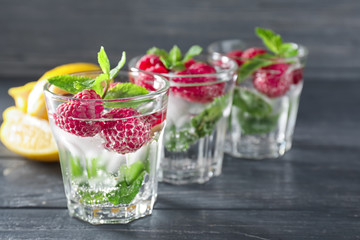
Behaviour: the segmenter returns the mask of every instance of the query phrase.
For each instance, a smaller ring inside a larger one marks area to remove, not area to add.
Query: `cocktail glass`
[[[294,57],[278,59],[276,61],[277,66],[260,68],[247,78],[237,82],[234,92],[231,120],[227,132],[226,137],[225,152],[237,157],[252,159],[277,158],[285,154],[285,152],[291,149],[294,131],[298,110],[300,97],[303,86],[303,73],[308,52],[304,46],[293,44],[298,51],[298,55]],[[217,53],[225,55],[236,50],[243,50],[254,46],[239,40],[225,40],[210,44],[208,48],[208,52],[213,53]],[[261,83],[265,78],[274,80],[274,82],[279,82],[282,86],[273,91],[262,87]],[[240,66],[247,60],[233,55],[232,57]]]
[[[122,83],[127,82],[131,79],[136,79],[140,76],[151,76],[153,90],[146,95],[126,98],[106,100],[102,99],[79,99],[67,94],[48,83],[44,89],[50,125],[59,149],[60,162],[68,208],[71,216],[73,216],[93,224],[127,223],[138,218],[151,214],[157,196],[158,170],[161,154],[169,85],[168,81],[162,77],[150,73],[132,72],[120,72],[114,81]],[[86,112],[88,117],[80,116],[75,118],[65,115],[70,111]],[[76,75],[95,77],[101,73],[98,72],[85,72]]]
[[[167,115],[167,124],[164,135],[164,145],[163,158],[160,165],[159,181],[175,184],[206,183],[210,178],[221,174],[223,157],[224,141],[227,123],[231,108],[233,89],[236,78],[236,63],[228,57],[217,54],[206,55],[194,57],[196,61],[205,62],[216,69],[216,73],[191,75],[180,75],[172,72],[161,75],[168,79],[170,83],[169,104]],[[136,71],[136,64],[141,57],[136,57],[130,61],[129,68]],[[146,79],[142,79],[138,78],[140,85],[146,86]]]

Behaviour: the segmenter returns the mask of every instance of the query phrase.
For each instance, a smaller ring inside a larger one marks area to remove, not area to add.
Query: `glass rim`
[[[304,58],[308,56],[308,52],[309,52],[307,47],[301,44],[300,44],[293,42],[288,42],[291,44],[297,47],[298,51],[298,55],[290,57],[275,58],[277,59],[275,60],[284,60],[288,61],[293,59]],[[226,42],[237,42],[240,44],[244,45],[248,45],[249,43],[240,39],[224,39],[226,40],[221,40],[210,43],[208,47],[207,46],[207,50],[211,55],[211,53],[215,53],[220,54],[226,56],[227,53],[217,52],[219,51],[214,51],[213,49],[215,45],[220,44]],[[237,59],[245,61],[249,59],[238,57],[234,57],[234,59]],[[268,53],[268,50],[267,49],[263,47],[259,47],[260,48],[264,48]],[[244,49],[237,49],[240,50],[245,50],[246,48]],[[254,47],[258,47],[259,46],[252,46]]]
[[[165,94],[169,91],[170,84],[168,80],[164,77],[158,74],[150,72],[139,70],[138,73],[139,74],[141,73],[155,75],[153,76],[157,79],[161,79],[164,83],[164,87],[163,85],[159,90],[153,91],[149,91],[149,93],[147,94],[142,95],[133,97],[119,98],[111,99],[85,99],[75,98],[72,96],[68,96],[60,95],[55,93],[50,90],[50,87],[54,85],[48,82],[44,85],[44,93],[49,94],[54,98],[63,100],[68,101],[73,100],[78,101],[82,101],[86,102],[91,101],[114,103],[115,102],[123,102],[136,101],[146,99],[152,99],[158,96]],[[91,74],[100,74],[103,72],[99,70],[96,71],[84,71],[73,73],[70,75]],[[136,73],[137,72],[133,71],[120,70],[117,76],[122,75],[126,75],[134,73]]]
[[[169,78],[170,86],[197,86],[210,85],[229,81],[227,80],[223,80],[228,74],[233,72],[235,75],[238,67],[237,64],[234,60],[229,57],[225,55],[216,53],[211,53],[213,54],[202,54],[197,56],[200,57],[207,57],[213,55],[218,55],[219,59],[214,59],[216,60],[220,60],[222,61],[224,59],[226,63],[230,63],[230,67],[228,68],[222,68],[222,70],[218,72],[214,73],[200,74],[190,74],[178,75],[174,73],[157,73],[155,74],[160,75],[166,78]],[[172,79],[177,78],[199,78],[201,77],[217,77],[218,81],[205,82],[183,83],[178,83],[173,81]],[[148,73],[153,73],[149,71],[141,70],[136,67],[136,63],[140,58],[144,56],[145,55],[140,55],[135,57],[130,60],[128,66],[130,71],[136,71]]]

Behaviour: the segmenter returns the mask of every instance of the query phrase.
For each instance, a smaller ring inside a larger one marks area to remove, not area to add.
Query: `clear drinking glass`
[[[205,62],[216,69],[216,73],[192,75],[179,75],[175,73],[161,74],[169,80],[170,84],[169,105],[167,115],[167,125],[165,129],[163,158],[160,167],[159,180],[173,184],[206,183],[210,178],[221,174],[222,166],[225,133],[228,119],[230,114],[233,89],[236,78],[236,63],[228,57],[216,54],[205,56],[198,56],[194,58],[197,61]],[[137,62],[142,57],[138,57],[130,60],[129,67],[134,70]]]
[[[134,97],[107,100],[101,99],[79,99],[60,91],[50,84],[46,85],[44,89],[49,120],[52,131],[58,146],[62,173],[69,212],[73,216],[93,224],[127,223],[138,218],[151,214],[157,196],[158,170],[161,154],[169,85],[168,81],[162,77],[148,73],[132,72],[120,72],[114,81],[123,83],[140,76],[150,76],[154,90],[145,95]],[[82,110],[86,109],[88,117],[80,114],[78,118],[66,116],[69,111],[85,112]],[[101,73],[95,72],[78,73],[78,75],[94,77]]]
[[[292,141],[303,84],[303,73],[308,52],[304,46],[293,44],[298,50],[298,55],[295,57],[280,59],[276,59],[277,66],[260,68],[247,78],[237,83],[235,88],[231,116],[231,120],[228,127],[226,137],[225,152],[233,156],[251,159],[276,158],[281,156],[287,151],[291,149]],[[208,52],[213,53],[217,53],[225,55],[235,50],[243,50],[254,46],[239,40],[226,40],[212,43],[208,48]],[[265,78],[274,80],[274,82],[281,82],[282,86],[279,91],[272,91],[260,84]],[[247,59],[231,56],[240,66]]]

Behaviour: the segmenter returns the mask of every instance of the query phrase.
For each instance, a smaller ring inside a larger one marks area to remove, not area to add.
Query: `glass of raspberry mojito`
[[[231,120],[226,135],[226,144],[225,152],[237,157],[253,159],[276,158],[281,156],[287,151],[291,149],[293,136],[297,115],[300,97],[303,86],[303,73],[308,50],[303,46],[293,43],[283,43],[281,37],[270,30],[266,29],[257,28],[256,33],[264,42],[265,47],[254,47],[254,45],[246,43],[240,40],[225,40],[212,43],[208,48],[209,53],[219,53],[233,58],[238,63],[238,77],[236,86],[234,92]]]
[[[169,85],[166,79],[149,73],[131,72],[119,72],[115,74],[105,71],[105,73],[95,72],[80,73],[69,76],[62,76],[51,78],[44,89],[50,125],[59,149],[60,161],[68,207],[71,215],[93,224],[126,223],[138,218],[151,214],[157,195],[157,177],[161,151],[166,112]],[[151,76],[153,90],[149,91],[144,88],[129,82],[129,79],[136,79],[140,76]]]
[[[150,49],[146,55],[132,59],[129,64],[130,69],[140,69],[146,71],[159,73],[170,81],[169,105],[167,115],[167,124],[164,135],[164,155],[160,167],[160,180],[166,182],[174,184],[202,183],[207,182],[210,178],[221,174],[223,156],[224,140],[227,122],[231,107],[233,88],[236,78],[236,62],[227,57],[218,54],[208,55],[200,55],[201,50],[200,46],[193,46],[182,56],[180,49],[175,45],[169,53],[164,50],[156,48]],[[138,84],[150,90],[146,78],[138,78]]]

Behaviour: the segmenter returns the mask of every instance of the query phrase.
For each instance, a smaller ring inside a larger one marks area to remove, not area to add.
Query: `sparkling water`
[[[127,223],[143,216],[151,214],[157,194],[157,172],[161,150],[163,129],[152,133],[152,139],[135,152],[123,154],[107,150],[104,146],[104,141],[99,134],[92,137],[81,137],[67,132],[59,128],[54,122],[54,118],[48,117],[59,149],[60,160],[65,190],[68,201],[68,206],[71,216],[74,216],[94,224],[113,223]]]

